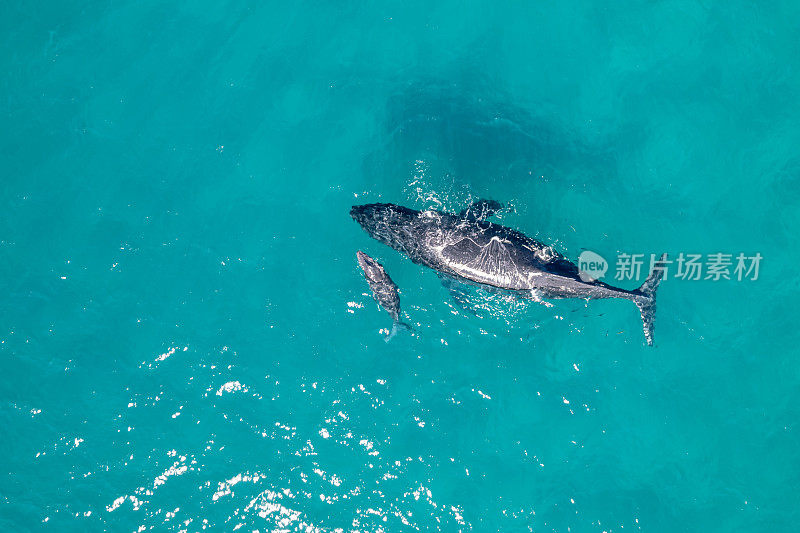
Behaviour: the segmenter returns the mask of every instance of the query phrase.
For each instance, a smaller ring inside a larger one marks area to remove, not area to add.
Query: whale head
[[[350,213],[351,217],[373,238],[396,249],[402,249],[404,245],[404,240],[408,237],[407,232],[408,227],[419,215],[418,211],[393,204],[377,203],[352,206]]]
[[[369,281],[376,282],[381,282],[385,280],[387,276],[386,276],[384,268],[370,256],[359,250],[356,255],[358,262],[366,277]]]

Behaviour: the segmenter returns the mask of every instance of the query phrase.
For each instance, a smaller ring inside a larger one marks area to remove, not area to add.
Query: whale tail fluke
[[[653,270],[645,281],[634,293],[633,301],[639,309],[643,325],[643,330],[648,346],[653,346],[654,342],[653,337],[656,306],[656,292],[665,272],[665,266],[667,258],[667,254],[665,252],[653,266]]]
[[[399,321],[395,321],[389,334],[384,338],[385,342],[389,342],[397,333],[401,329],[407,330],[411,332],[412,328],[409,324]]]

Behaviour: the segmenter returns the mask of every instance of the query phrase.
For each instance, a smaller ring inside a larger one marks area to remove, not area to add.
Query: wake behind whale
[[[621,289],[596,280],[583,281],[576,265],[549,247],[513,229],[487,221],[502,205],[493,201],[479,200],[457,215],[433,210],[420,211],[389,203],[378,203],[353,206],[350,214],[370,236],[406,255],[414,262],[428,267],[451,279],[509,293],[521,298],[538,300],[542,298],[574,298],[591,299],[622,298],[632,301],[640,311],[645,338],[648,345],[653,346],[654,321],[656,305],[656,291],[663,276],[664,253],[644,283],[636,290]]]

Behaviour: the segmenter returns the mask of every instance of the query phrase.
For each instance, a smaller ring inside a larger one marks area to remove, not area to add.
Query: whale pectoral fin
[[[453,302],[463,311],[475,316],[479,316],[474,306],[470,303],[466,289],[463,285],[445,276],[440,276],[442,285],[447,289]]]
[[[460,212],[459,215],[462,218],[474,220],[484,220],[491,216],[504,207],[502,204],[494,200],[481,199],[474,202]]]

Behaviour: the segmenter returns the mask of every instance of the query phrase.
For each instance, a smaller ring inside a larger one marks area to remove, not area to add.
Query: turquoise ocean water
[[[800,513],[800,370],[797,323],[800,203],[800,8],[796,2],[673,2],[398,3],[118,2],[3,2],[0,8],[0,358],[0,528],[4,531],[597,531],[796,531]],[[552,307],[471,295],[475,314],[455,305],[435,275],[367,236],[347,215],[351,204],[381,201],[457,211],[480,196],[512,204],[500,220],[556,247],[573,261],[586,248],[612,259],[618,253],[761,253],[758,280],[692,281],[669,277],[660,287],[655,348],[645,347],[637,311],[628,301],[559,301]],[[415,331],[383,342],[390,320],[373,302],[354,258],[358,248],[379,259],[400,287],[402,304]]]

